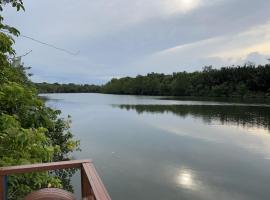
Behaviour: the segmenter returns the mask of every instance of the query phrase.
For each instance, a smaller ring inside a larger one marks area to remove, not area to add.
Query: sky
[[[31,66],[32,80],[36,82],[45,82],[102,84],[113,78],[128,76],[133,76],[155,72],[168,74],[173,72],[201,70],[205,65],[211,65],[217,68],[225,66],[242,64],[249,61],[258,64],[268,63],[266,58],[270,58],[270,0],[264,0],[78,0],[24,0],[26,12],[17,12],[6,5],[4,13],[5,22],[19,29],[22,34],[67,50],[79,54],[73,55],[45,46],[23,37],[16,38],[15,48],[18,55],[22,55],[32,49],[32,53],[22,58],[25,66]]]

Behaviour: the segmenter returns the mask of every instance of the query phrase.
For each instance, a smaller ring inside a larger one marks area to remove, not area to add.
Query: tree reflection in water
[[[184,118],[188,116],[192,116],[198,118],[202,118],[204,122],[208,123],[212,123],[214,121],[220,121],[221,124],[233,124],[238,126],[249,127],[255,127],[262,128],[270,130],[270,107],[266,106],[238,105],[219,105],[113,105],[122,109],[131,110],[136,110],[137,114],[148,113],[172,113],[180,117]]]

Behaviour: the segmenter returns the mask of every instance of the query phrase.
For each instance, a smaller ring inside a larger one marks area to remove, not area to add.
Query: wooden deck
[[[16,166],[8,167],[4,167],[0,168],[0,200],[6,200],[5,197],[6,196],[5,192],[5,176],[15,174],[45,171],[61,169],[75,168],[79,168],[81,172],[81,181],[82,199],[89,200],[111,200],[111,199],[95,168],[93,164],[90,160],[76,160],[72,161],[67,161],[47,163],[27,165]]]

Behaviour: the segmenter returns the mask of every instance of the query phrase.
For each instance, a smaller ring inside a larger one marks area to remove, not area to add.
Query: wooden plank
[[[44,171],[60,169],[75,168],[81,168],[82,164],[85,163],[91,163],[91,161],[89,160],[74,160],[72,161],[63,161],[59,162],[43,163],[38,164],[22,165],[18,166],[2,167],[0,169],[0,176],[7,175],[23,173],[28,173],[33,172]]]
[[[93,191],[96,200],[111,200],[111,199],[107,191],[98,174],[96,170],[95,169],[94,165],[91,163],[83,163],[82,165],[82,169],[85,173],[89,181]]]

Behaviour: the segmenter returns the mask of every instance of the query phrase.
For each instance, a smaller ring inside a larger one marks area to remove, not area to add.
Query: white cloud
[[[198,7],[202,2],[201,0],[164,0],[159,2],[160,4],[161,10],[163,10],[164,14],[170,14],[185,13],[190,11]]]
[[[185,70],[186,67],[189,67],[189,70],[199,69],[206,65],[213,65],[217,67],[224,65],[242,64],[247,61],[251,61],[259,64],[263,64],[268,62],[266,59],[270,53],[270,23],[254,27],[244,32],[238,34],[222,36],[183,45],[177,46],[157,52],[150,56],[145,58],[143,62],[136,63],[136,65],[141,66],[141,70],[147,71],[151,71],[158,67],[160,72],[167,72]]]
[[[161,6],[160,5],[161,10],[163,9],[164,14],[184,14],[194,10],[200,7],[204,6],[208,6],[213,5],[217,3],[222,2],[222,0],[164,0],[160,1],[155,1],[158,2],[159,2]]]

